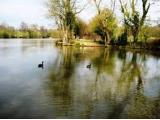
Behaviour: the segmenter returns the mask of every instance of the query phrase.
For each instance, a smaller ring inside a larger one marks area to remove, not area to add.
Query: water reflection
[[[92,48],[58,47],[53,47],[53,41],[47,40],[24,40],[16,41],[18,40],[10,41],[0,40],[0,58],[3,64],[0,65],[0,73],[1,77],[0,80],[0,118],[19,118],[160,118],[159,114],[160,108],[160,73],[158,72],[160,67],[160,61],[158,56],[153,56],[144,52],[131,51],[110,49],[108,48]],[[45,62],[45,66],[43,70],[37,68],[37,64],[44,60]],[[86,67],[90,62],[92,66],[90,70]],[[4,43],[7,47],[3,47]]]
[[[69,48],[65,47],[61,49],[60,55],[56,60],[59,61],[59,68],[57,67],[56,73],[52,71],[56,71],[54,67],[50,74],[49,75],[50,77],[49,86],[52,86],[50,92],[52,93],[54,100],[56,99],[57,108],[62,108],[58,111],[63,117],[84,118],[158,118],[158,108],[156,105],[160,103],[156,101],[160,96],[156,96],[157,99],[151,99],[144,95],[144,88],[147,81],[146,74],[151,71],[147,67],[148,62],[147,58],[151,58],[144,53],[130,52],[126,52],[125,50],[117,51],[107,49],[93,48],[82,48],[77,50],[77,48]],[[91,70],[87,70],[85,67],[90,61],[93,67]],[[66,115],[61,111],[65,110]]]

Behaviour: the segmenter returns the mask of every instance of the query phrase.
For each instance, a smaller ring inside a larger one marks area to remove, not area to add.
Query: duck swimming
[[[91,67],[91,63],[85,67],[87,67],[89,70]]]
[[[43,60],[41,64],[38,64],[38,68],[42,68],[42,70],[44,66],[44,62]]]

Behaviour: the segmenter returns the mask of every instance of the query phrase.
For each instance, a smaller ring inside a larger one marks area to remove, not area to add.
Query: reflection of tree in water
[[[127,111],[127,114],[128,118],[159,118],[157,117],[159,113],[160,112],[156,111],[156,110],[158,106],[155,105],[160,103],[159,101],[159,103],[152,100],[148,98],[144,94],[144,79],[142,75],[142,71],[146,71],[144,70],[147,69],[145,65],[146,59],[147,61],[145,54],[140,55],[142,56],[142,57],[138,59],[138,55],[137,53],[133,53],[132,60],[133,61],[131,61],[133,65],[132,66],[130,65],[126,67],[129,67],[128,70],[131,70],[130,73],[131,74],[128,79],[129,81],[129,78],[131,82],[134,81],[136,81],[136,89],[135,87],[132,97],[131,95],[130,104],[126,107]]]
[[[55,97],[53,97],[55,104],[56,108],[57,106],[56,111],[58,115],[67,116],[68,113],[65,111],[69,111],[70,106],[71,104],[72,96],[70,83],[72,75],[74,74],[75,60],[74,56],[73,55],[73,49],[69,49],[65,47],[61,49],[59,57],[58,56],[55,62],[54,67],[52,67],[50,71],[52,71],[49,76],[50,81],[49,81],[48,85],[49,85],[50,94],[51,94]]]
[[[75,115],[79,116],[82,118],[91,118],[91,116],[96,115],[93,117],[108,118],[119,118],[123,117],[134,118],[149,118],[157,115],[157,111],[156,106],[159,102],[152,101],[144,95],[144,80],[143,75],[146,68],[145,63],[147,59],[146,59],[145,55],[141,55],[135,52],[127,54],[126,50],[117,52],[113,50],[105,49],[99,49],[95,56],[93,55],[88,56],[87,52],[83,49],[77,49],[64,47],[59,51],[61,52],[57,58],[53,66],[56,67],[51,69],[51,72],[49,76],[49,92],[53,97],[53,103],[56,110],[56,114],[60,116],[68,116],[71,118]],[[79,63],[85,60],[86,58],[91,61],[92,65],[92,69],[87,71],[92,73],[95,77],[95,79],[85,83],[87,87],[85,93],[80,93],[81,91],[74,92],[75,88],[80,86],[74,83],[76,78],[73,78],[78,74],[76,70]],[[109,79],[108,76],[114,76],[115,74],[117,65],[119,66],[119,76],[117,81],[114,77]],[[99,104],[103,103],[103,107],[107,108],[103,112],[99,110]],[[120,65],[114,63],[119,60]]]
[[[105,71],[110,74],[113,74],[115,66],[115,51],[111,49],[112,50],[108,49],[104,49],[101,51],[100,52],[99,56],[98,56],[91,61],[93,61],[93,65],[97,68],[98,73],[101,73]]]
[[[121,51],[119,51],[118,56],[122,61],[122,65],[120,77],[117,82],[117,88],[116,90],[117,92],[115,96],[115,103],[112,111],[108,117],[111,118],[119,118],[120,116],[123,112],[129,102],[129,98],[133,95],[130,94],[131,90],[132,83],[136,80],[138,81],[137,86],[138,90],[140,90],[140,89],[143,85],[140,67],[139,61],[137,61],[137,54],[135,53],[132,54],[131,60],[128,61],[128,60],[125,49]],[[123,99],[121,100],[116,102],[116,98],[117,99],[119,98]]]
[[[113,75],[115,67],[115,51],[113,50],[107,49],[103,49],[101,50],[99,55],[93,59],[92,60],[93,65],[96,69],[95,82],[95,84],[93,84],[93,90],[96,100],[97,98],[97,89],[98,81],[102,79],[106,80],[105,79],[105,75],[104,77],[103,73],[107,73],[108,74]]]
[[[155,118],[156,115],[159,113],[153,110],[156,110],[156,106],[154,105],[152,100],[149,100],[144,94],[144,89],[143,85],[144,81],[143,80],[143,76],[142,71],[146,71],[143,69],[146,69],[145,64],[146,58],[144,54],[140,56],[135,52],[132,53],[132,56],[130,61],[126,61],[128,60],[126,55],[125,52],[123,53],[119,53],[119,58],[122,59],[122,68],[120,78],[118,81],[117,91],[119,91],[119,93],[123,93],[123,95],[122,94],[118,95],[117,93],[117,97],[123,96],[123,98],[124,99],[117,103],[116,104],[112,112],[109,117],[112,118],[122,117],[127,118]],[[136,87],[133,86],[134,82],[136,85]],[[125,91],[126,93],[122,92]]]
[[[71,114],[70,111],[72,111],[74,107],[75,106],[72,106],[74,97],[73,92],[73,90],[75,86],[72,86],[74,79],[75,69],[79,63],[88,57],[89,56],[85,53],[83,53],[84,49],[71,47],[63,47],[58,50],[60,51],[58,55],[59,55],[54,62],[50,71],[51,71],[49,75],[49,84],[48,82],[49,88],[49,93],[48,94],[52,95],[54,100],[53,102],[57,104],[54,104],[54,108],[55,106],[57,107],[56,109],[57,115],[63,116],[65,117],[70,115],[67,114]],[[89,111],[91,110],[88,110],[85,112]],[[72,112],[72,116],[74,116],[73,114]],[[88,109],[90,108],[85,108]]]
[[[58,105],[54,105],[54,107],[57,106],[56,110],[58,115],[59,113],[61,117],[62,116],[70,116],[68,115],[71,109],[73,110],[75,106],[71,106],[74,104],[76,105],[78,103],[73,103],[74,98],[73,91],[73,90],[75,86],[72,86],[74,79],[75,69],[80,62],[85,60],[86,58],[93,59],[88,54],[90,50],[91,49],[84,50],[83,48],[81,49],[77,49],[70,47],[62,47],[60,50],[59,57],[57,57],[56,61],[55,61],[53,66],[55,66],[49,71],[52,71],[49,76],[49,80],[50,79],[48,84],[49,86],[49,94],[52,94],[53,96],[54,101],[53,102],[60,104]],[[92,102],[89,97],[89,95],[86,99],[87,95],[84,100],[85,104],[83,112],[79,113],[80,114],[86,118],[90,118],[90,116],[92,109]],[[77,106],[76,110],[78,111],[79,108]]]
[[[21,40],[21,49],[22,53],[24,53],[28,51],[29,50],[34,47],[39,48],[45,48],[47,44],[49,45],[47,42],[47,40],[43,40],[37,39],[38,40],[34,39],[34,40],[27,39],[25,40]]]
[[[131,85],[131,83],[135,80],[137,80],[139,86],[140,85],[142,84],[142,78],[141,74],[142,76],[141,70],[142,66],[141,65],[141,58],[138,58],[137,60],[137,53],[133,53],[130,61],[126,61],[128,60],[125,58],[123,60],[122,67],[120,79],[118,80],[119,84],[118,83],[119,87],[123,86],[123,84],[124,84],[128,85],[125,87],[129,89]]]
[[[132,97],[129,102],[130,104],[126,106],[125,114],[126,112],[127,114],[123,117],[130,118],[135,118],[139,119],[139,118],[143,119],[146,118],[144,119],[149,118],[147,119],[151,118],[153,119],[154,118],[160,118],[158,117],[159,115],[159,111],[160,103],[159,101],[155,101],[148,98],[144,95],[145,94],[141,92],[141,90],[142,88],[138,89],[137,89],[135,94]]]

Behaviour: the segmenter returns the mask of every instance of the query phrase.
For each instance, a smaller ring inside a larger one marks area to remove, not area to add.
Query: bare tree
[[[138,41],[138,37],[142,27],[144,24],[145,20],[147,16],[147,14],[150,8],[151,2],[150,4],[149,0],[141,0],[142,4],[142,14],[140,17],[140,13],[136,8],[137,0],[131,0],[130,7],[126,7],[128,6],[127,2],[125,2],[121,0],[119,0],[121,7],[121,11],[123,14],[124,18],[124,22],[125,26],[128,26],[131,30],[134,40],[132,41],[136,42]]]
[[[102,10],[105,8],[107,8],[111,10],[113,11],[111,12],[114,12],[116,3],[116,0],[107,0],[109,1],[101,0],[92,0],[95,6],[98,13],[99,15],[101,11]],[[103,4],[106,3],[106,5],[103,6],[105,7],[103,8],[102,8],[102,4]],[[108,6],[111,6],[109,7],[106,6],[108,3]]]
[[[28,23],[22,22],[20,25],[20,30],[23,31],[27,31],[29,28],[27,24]]]
[[[98,14],[100,14],[101,10],[101,4],[102,0],[93,0],[94,3],[96,7]]]
[[[83,9],[84,11],[85,5],[82,7],[81,8],[78,6],[76,5],[79,3],[78,0],[49,0],[47,4],[48,8],[49,16],[54,19],[60,31],[61,29],[63,37],[63,42],[65,42],[69,43],[73,36],[73,30],[76,19],[76,15],[80,13]]]

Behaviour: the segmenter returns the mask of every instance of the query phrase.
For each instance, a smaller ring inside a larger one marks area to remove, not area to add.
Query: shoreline
[[[127,44],[129,45],[108,45],[106,46],[101,44],[97,44],[97,43],[93,45],[91,44],[86,44],[88,45],[84,44],[77,44],[79,45],[74,44],[66,43],[59,42],[55,44],[58,46],[67,46],[82,47],[96,47],[111,48],[115,48],[124,49],[128,49],[143,50],[151,50],[155,51],[156,50],[160,50],[160,46],[148,45],[150,44],[143,46],[141,46],[137,44],[133,45],[135,46],[131,45]]]
[[[8,38],[10,39],[6,38],[0,38],[0,40],[6,40],[4,39],[8,40],[6,39],[11,40],[50,40],[55,41],[55,45],[58,46],[67,46],[82,47],[90,47],[94,48],[95,46],[95,48],[99,47],[104,48],[110,48],[127,49],[140,50],[151,51],[155,51],[153,52],[157,51],[157,53],[160,49],[160,46],[158,45],[148,43],[146,44],[140,44],[136,43],[136,44],[129,43],[126,45],[114,45],[108,44],[106,47],[104,44],[100,44],[100,43],[89,40],[82,39],[77,41],[74,41],[74,43],[68,43],[58,42],[57,39],[59,38]]]

